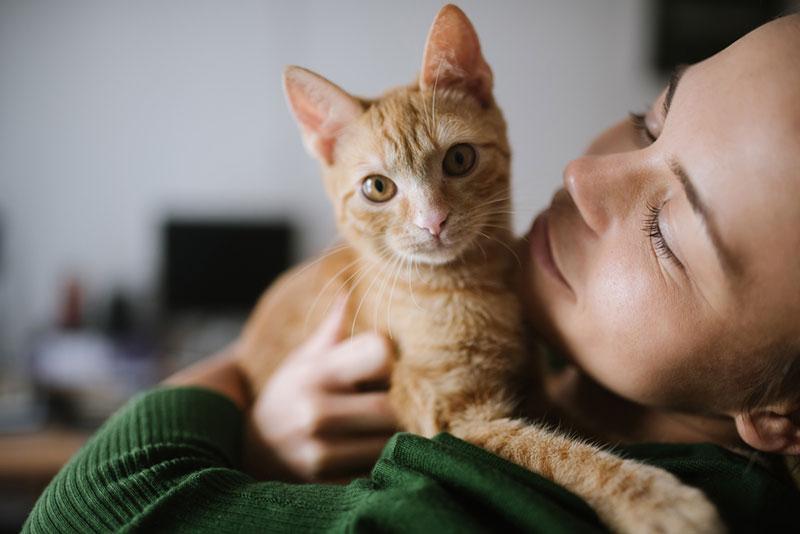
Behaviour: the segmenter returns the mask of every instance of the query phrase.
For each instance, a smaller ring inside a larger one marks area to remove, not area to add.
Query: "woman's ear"
[[[467,17],[458,7],[451,4],[443,7],[436,16],[428,35],[423,58],[423,64],[419,84],[422,90],[460,86],[479,100],[482,105],[488,105],[491,100],[493,78],[491,70],[482,55],[477,33]]]
[[[760,408],[753,411],[740,413],[735,416],[736,428],[741,438],[749,445],[761,451],[789,455],[800,455],[800,405],[793,406],[779,405],[766,408]]]
[[[284,71],[283,78],[284,88],[288,103],[300,127],[306,148],[311,155],[327,165],[332,165],[336,140],[343,128],[358,118],[365,111],[359,101],[328,80],[304,68],[289,65]]]

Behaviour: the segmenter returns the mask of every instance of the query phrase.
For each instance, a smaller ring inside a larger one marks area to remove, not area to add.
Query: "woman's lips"
[[[556,264],[552,251],[548,221],[549,208],[538,215],[534,222],[529,234],[529,238],[532,254],[541,267],[572,292],[572,288],[569,284]]]

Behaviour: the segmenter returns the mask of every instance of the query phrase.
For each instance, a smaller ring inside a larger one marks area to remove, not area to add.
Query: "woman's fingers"
[[[263,475],[271,471],[282,476],[316,480],[361,472],[372,465],[389,436],[396,430],[397,423],[384,387],[366,390],[365,386],[386,383],[390,375],[393,347],[386,338],[374,333],[366,333],[343,341],[342,337],[349,327],[345,299],[335,302],[332,310],[310,338],[287,357],[259,393],[250,415],[250,429],[246,444],[248,466],[256,474]]]
[[[393,352],[393,346],[386,337],[373,333],[364,333],[342,342],[334,347],[326,354],[321,357],[317,363],[319,367],[318,377],[322,386],[331,390],[356,390],[359,384],[380,382],[388,379],[391,371],[391,364]]]
[[[376,434],[390,434],[397,431],[398,423],[386,393],[375,392],[369,393],[338,395],[324,395],[309,409],[307,426],[311,435],[320,437],[325,436],[334,436]]]

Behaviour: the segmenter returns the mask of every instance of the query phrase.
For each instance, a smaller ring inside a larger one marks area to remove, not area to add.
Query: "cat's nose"
[[[449,215],[449,210],[431,210],[427,212],[419,212],[414,222],[417,226],[430,232],[434,237],[438,237],[442,232]]]

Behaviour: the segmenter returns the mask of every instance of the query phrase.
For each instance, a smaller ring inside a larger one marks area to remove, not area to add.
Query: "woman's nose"
[[[606,231],[615,220],[624,218],[639,201],[639,191],[647,181],[647,171],[644,165],[637,164],[631,157],[625,154],[613,154],[598,156],[584,156],[570,162],[564,170],[563,181],[565,187],[587,225],[598,235]]]

